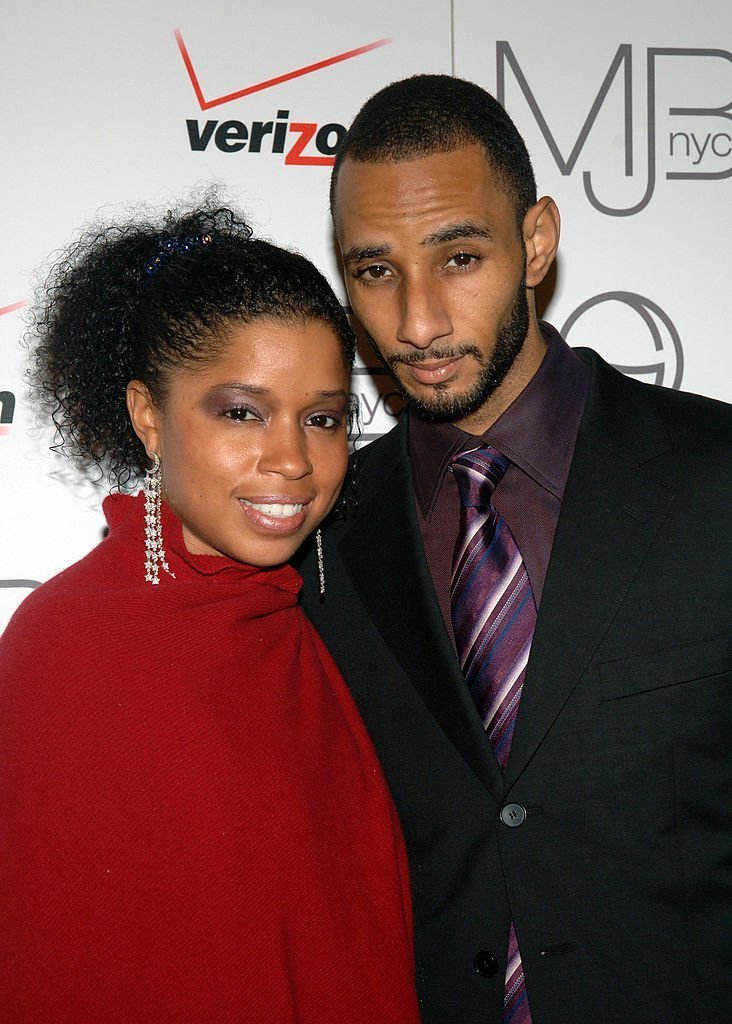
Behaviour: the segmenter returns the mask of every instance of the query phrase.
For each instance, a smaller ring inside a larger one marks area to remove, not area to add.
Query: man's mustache
[[[435,347],[423,350],[415,350],[401,354],[390,355],[386,360],[387,364],[393,369],[396,365],[414,365],[425,362],[431,362],[443,360],[455,359],[465,356],[472,356],[482,362],[482,356],[480,350],[475,345],[463,344],[458,346],[446,347]]]

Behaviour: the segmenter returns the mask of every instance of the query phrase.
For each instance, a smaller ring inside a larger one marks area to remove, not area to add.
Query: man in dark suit
[[[730,408],[719,402],[645,385],[621,375],[590,350],[570,350],[553,328],[537,321],[533,295],[556,254],[560,218],[551,198],[538,199],[526,147],[502,108],[477,86],[444,76],[419,76],[388,87],[365,104],[345,139],[333,172],[332,209],[352,308],[410,403],[395,429],[357,455],[357,510],[324,531],[325,597],[319,599],[314,549],[304,557],[305,604],[350,685],[379,752],[401,817],[410,856],[414,899],[419,988],[425,1024],[697,1024],[732,1020],[732,774],[730,766]],[[477,447],[504,458],[489,513],[513,539],[537,617],[506,718],[509,747],[499,752],[475,688],[462,673],[461,630],[451,593],[452,554],[466,531],[455,459]]]

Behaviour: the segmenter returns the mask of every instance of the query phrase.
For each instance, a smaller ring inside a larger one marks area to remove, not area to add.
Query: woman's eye
[[[250,420],[260,420],[261,418],[255,411],[247,407],[241,406],[235,406],[224,410],[224,414],[226,417],[238,422],[242,422]]]
[[[338,415],[323,413],[319,413],[310,416],[307,421],[308,425],[321,429],[332,430],[339,428],[342,422],[342,418]]]

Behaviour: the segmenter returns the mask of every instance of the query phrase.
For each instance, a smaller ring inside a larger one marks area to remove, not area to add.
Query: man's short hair
[[[514,201],[518,226],[522,224],[527,210],[537,201],[536,186],[530,158],[524,142],[510,117],[496,99],[476,84],[447,75],[422,74],[391,83],[371,97],[360,110],[339,147],[332,174],[330,194],[331,212],[335,207],[335,194],[340,167],[347,157],[359,162],[400,162],[476,144],[482,147],[499,183]]]

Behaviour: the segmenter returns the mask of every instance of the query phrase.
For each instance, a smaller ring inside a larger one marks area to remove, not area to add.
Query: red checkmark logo
[[[23,307],[27,304],[25,299],[6,306],[0,308],[0,316],[13,312]]]
[[[392,39],[385,38],[327,58],[317,62],[288,72],[210,100],[205,98],[197,75],[180,31],[176,29],[175,36],[182,58],[201,109],[206,110],[246,96],[356,57],[389,44]]]

